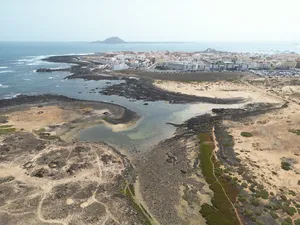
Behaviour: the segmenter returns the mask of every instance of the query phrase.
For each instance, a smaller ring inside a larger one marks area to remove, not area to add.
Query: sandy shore
[[[154,83],[155,86],[164,90],[176,93],[180,93],[189,95],[209,97],[212,98],[242,98],[246,101],[250,103],[251,102],[277,103],[283,101],[279,99],[265,94],[264,94],[241,82],[222,81],[212,82],[186,82],[166,81],[156,80]]]

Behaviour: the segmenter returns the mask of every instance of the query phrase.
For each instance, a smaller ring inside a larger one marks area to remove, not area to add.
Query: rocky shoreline
[[[52,105],[54,104],[63,106],[67,103],[72,105],[72,104],[76,105],[82,103],[87,105],[91,105],[97,108],[106,108],[110,110],[118,116],[114,117],[110,117],[106,118],[106,122],[113,124],[125,124],[139,119],[139,116],[134,112],[122,106],[113,103],[109,103],[96,101],[90,101],[75,99],[60,95],[45,94],[43,95],[18,95],[17,97],[10,99],[0,99],[0,113],[4,113],[12,110],[16,107],[22,107],[20,106],[28,107],[33,105],[37,105],[40,107],[47,105]]]
[[[66,79],[74,79],[97,80],[124,80],[124,83],[108,86],[103,89],[98,93],[105,95],[113,95],[120,96],[135,100],[154,101],[167,101],[172,104],[177,104],[199,102],[218,104],[235,104],[243,102],[243,98],[218,98],[202,97],[169,92],[156,87],[153,83],[153,79],[147,77],[141,76],[134,74],[129,74],[109,72],[109,73],[102,70],[97,69],[97,64],[91,62],[81,61],[78,57],[74,56],[54,56],[43,60],[51,62],[68,63],[77,64],[67,69],[61,69],[61,71],[67,71],[73,74],[67,76]],[[42,68],[37,71],[40,72],[46,72],[57,71],[59,70],[45,69]]]

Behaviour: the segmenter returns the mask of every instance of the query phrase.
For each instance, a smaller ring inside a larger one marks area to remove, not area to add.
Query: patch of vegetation
[[[296,212],[297,214],[297,210],[293,207],[288,207],[284,206],[283,208],[282,206],[282,210],[288,214],[288,215],[293,216]]]
[[[273,203],[266,206],[266,207],[276,211],[277,210],[281,209],[281,205],[278,203],[273,204],[275,203]]]
[[[291,129],[288,131],[297,135],[300,135],[300,129]]]
[[[245,210],[244,208],[243,213],[245,216],[246,217],[250,219],[251,221],[255,222],[256,221],[256,217],[252,210],[246,209]]]
[[[287,171],[290,170],[291,170],[291,166],[290,163],[286,162],[281,162],[281,168]]]
[[[225,173],[229,173],[231,171],[227,168],[226,168],[222,171]],[[299,180],[299,182],[300,182],[300,181]]]
[[[285,219],[281,224],[282,225],[292,225],[293,223],[292,224],[292,219],[289,217]]]
[[[287,201],[287,197],[284,195],[280,195],[280,198],[285,201]]]
[[[270,211],[269,213],[274,219],[278,219],[279,218],[276,212]]]
[[[35,131],[38,133],[46,132],[46,129],[45,128],[41,128]]]
[[[246,196],[240,195],[239,194],[238,199],[240,202],[246,202],[247,200]]]
[[[268,199],[268,192],[267,191],[263,189],[264,190],[258,190],[255,195],[255,197],[259,198]]]
[[[61,138],[57,136],[53,135],[52,135],[49,133],[39,133],[39,137],[42,139],[49,140],[61,140]]]
[[[294,221],[294,224],[296,225],[300,225],[300,219],[298,219]]]
[[[253,137],[253,134],[249,132],[241,132],[241,136],[246,137]]]
[[[255,206],[259,206],[259,202],[258,199],[254,198],[251,199],[251,204]]]
[[[289,194],[293,196],[296,196],[296,194],[293,190],[289,190]]]
[[[135,192],[134,187],[132,184],[129,184],[128,186],[130,190],[133,195],[134,196],[135,196]]]
[[[238,194],[238,190],[237,187],[233,186],[227,178],[221,177],[216,180],[214,173],[214,166],[216,170],[219,166],[213,154],[214,145],[212,139],[210,135],[205,133],[199,134],[200,144],[200,159],[202,171],[206,181],[209,185],[209,188],[213,191],[214,195],[211,202],[213,206],[206,204],[203,205],[200,212],[206,220],[208,225],[220,224],[225,225],[234,225],[239,223],[233,208],[231,202],[234,203]],[[227,193],[228,199],[226,196]],[[230,200],[229,202],[228,197]]]
[[[0,129],[12,128],[11,127],[13,126],[11,125],[0,125]]]
[[[265,223],[261,221],[257,221],[256,224],[257,225],[265,225]]]
[[[0,128],[0,135],[4,135],[9,134],[16,131],[16,128],[7,127],[6,125],[1,127]]]
[[[261,211],[257,211],[256,210],[255,215],[260,216],[262,215],[262,212]]]
[[[133,205],[133,206],[137,211],[140,216],[141,216],[141,220],[142,224],[148,225],[152,225],[150,218],[151,218],[150,214],[148,213],[142,205],[137,203],[134,195],[132,191],[134,188],[132,184],[130,184],[125,186],[125,190],[122,191],[122,193],[128,197],[131,201]]]
[[[204,218],[205,218],[209,216],[217,211],[217,209],[216,209],[212,206],[206,203],[204,203],[201,207],[201,213]]]
[[[242,185],[242,187],[247,188],[248,186],[249,185],[245,182],[243,182]]]

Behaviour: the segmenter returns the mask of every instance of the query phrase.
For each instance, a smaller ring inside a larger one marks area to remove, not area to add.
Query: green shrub
[[[206,203],[202,205],[200,212],[204,218],[210,215],[216,211],[216,209],[212,206]]]
[[[294,207],[290,207],[284,206],[283,205],[282,210],[288,214],[288,215],[293,216],[297,211]]]
[[[251,199],[251,204],[255,206],[259,206],[259,202],[258,199],[254,198]]]
[[[238,199],[240,202],[246,202],[247,200],[248,199],[244,196],[240,195],[239,194]]]
[[[255,196],[258,198],[260,198],[260,197],[264,199],[268,199],[268,192],[265,190],[260,190],[256,192]]]
[[[290,190],[289,189],[289,194],[293,196],[296,196],[296,193],[294,191]]]
[[[291,129],[288,131],[297,135],[300,135],[300,129]]]
[[[294,221],[294,224],[296,225],[300,225],[300,219],[298,219]]]
[[[241,132],[241,136],[246,137],[253,137],[253,134],[249,132]]]
[[[249,185],[245,182],[243,182],[242,185],[242,187],[247,188],[248,186]]]
[[[45,128],[41,128],[35,131],[38,133],[46,132],[46,129]]]
[[[281,162],[281,168],[287,171],[290,170],[291,170],[291,165],[287,162]]]
[[[243,212],[243,213],[245,216],[253,221],[256,221],[256,217],[252,210],[245,209]]]
[[[14,128],[0,128],[0,135],[3,135],[11,133],[16,131],[16,129]]]
[[[278,217],[277,213],[276,213],[272,211],[270,211],[269,214],[275,219],[279,218]]]
[[[292,219],[289,217],[285,219],[281,224],[282,225],[292,225]]]
[[[11,125],[0,125],[0,129],[12,128],[11,127],[13,126]]]

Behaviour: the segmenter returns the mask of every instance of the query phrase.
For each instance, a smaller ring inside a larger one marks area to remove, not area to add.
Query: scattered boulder
[[[38,177],[38,178],[42,178],[50,175],[49,171],[48,170],[44,168],[39,168],[41,169],[36,170],[31,173],[31,176]]]
[[[24,164],[23,167],[23,168],[27,169],[35,167],[34,166],[32,162],[28,162]]]

